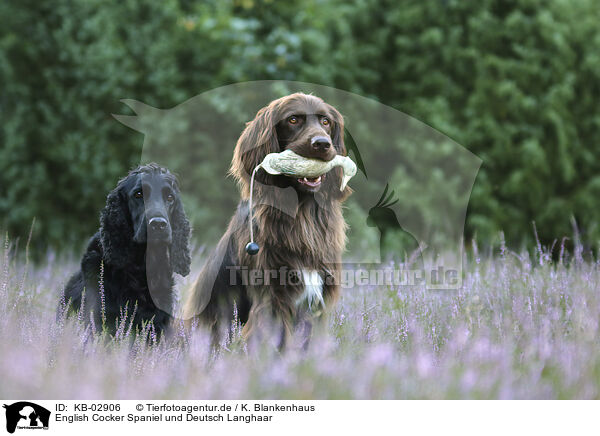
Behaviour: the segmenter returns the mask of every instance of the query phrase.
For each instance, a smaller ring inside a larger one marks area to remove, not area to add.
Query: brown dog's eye
[[[176,199],[175,198],[173,194],[168,194],[166,198],[166,199],[168,202],[172,202]]]
[[[330,120],[326,117],[323,117],[321,121],[323,125],[327,126],[328,125],[330,124]]]
[[[298,122],[298,118],[294,116],[292,116],[288,118],[288,123],[291,124],[297,124]]]
[[[142,190],[139,190],[134,193],[134,197],[140,199],[138,198],[143,198],[143,194]]]

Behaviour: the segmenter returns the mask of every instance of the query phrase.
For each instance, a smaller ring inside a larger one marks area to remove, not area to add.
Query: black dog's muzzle
[[[158,242],[171,243],[172,239],[172,232],[171,227],[167,219],[161,216],[156,216],[148,219],[147,230],[147,238],[148,242]]]

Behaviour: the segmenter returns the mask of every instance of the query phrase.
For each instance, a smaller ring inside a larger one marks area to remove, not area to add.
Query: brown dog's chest
[[[261,241],[261,250],[264,255],[263,261],[281,263],[286,265],[312,269],[320,269],[323,265],[336,262],[339,258],[344,247],[344,231],[345,225],[341,213],[341,206],[334,204],[328,209],[320,209],[311,204],[299,208],[295,216],[291,216],[269,208],[260,215],[257,234]]]

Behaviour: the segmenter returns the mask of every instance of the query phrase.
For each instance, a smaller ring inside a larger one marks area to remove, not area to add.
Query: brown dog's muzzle
[[[332,144],[330,138],[326,136],[315,136],[311,138],[311,145],[314,150],[318,153],[327,153]]]
[[[323,135],[321,131],[320,134],[314,136],[310,135],[304,140],[291,144],[288,148],[292,149],[296,153],[307,158],[319,159],[325,161],[331,161],[337,154],[330,138],[328,135]]]
[[[335,149],[329,136],[317,135],[319,136],[312,136],[310,139],[309,149],[307,152],[306,157],[320,159],[325,161],[329,161],[333,159],[337,154]]]

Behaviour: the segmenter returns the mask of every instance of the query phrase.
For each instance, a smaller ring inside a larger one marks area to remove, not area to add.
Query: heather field
[[[365,286],[348,289],[323,329],[316,332],[308,351],[292,350],[280,354],[270,341],[250,346],[241,342],[238,327],[233,326],[230,338],[217,353],[211,353],[206,333],[198,329],[190,334],[181,332],[173,339],[156,343],[135,339],[125,322],[115,338],[88,330],[77,317],[55,321],[55,311],[62,286],[77,264],[76,260],[59,260],[51,256],[34,266],[25,261],[25,254],[15,257],[6,243],[0,270],[0,398],[55,399],[252,399],[572,399],[600,398],[600,263],[583,259],[580,248],[574,254],[564,252],[553,261],[549,253],[539,246],[516,253],[502,248],[490,249],[484,254],[470,246],[466,257],[463,288],[456,291],[428,291],[423,289]]]

